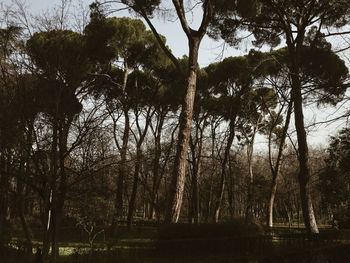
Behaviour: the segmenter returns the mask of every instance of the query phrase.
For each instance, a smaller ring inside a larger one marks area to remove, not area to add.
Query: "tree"
[[[167,59],[159,49],[159,45],[150,31],[147,31],[141,20],[128,18],[110,18],[98,17],[98,9],[92,13],[92,20],[85,30],[86,35],[91,41],[91,49],[97,45],[99,50],[96,59],[104,64],[99,73],[99,77],[103,83],[101,92],[105,94],[109,113],[114,123],[115,133],[117,128],[116,123],[120,116],[116,118],[114,115],[118,107],[122,108],[124,123],[121,142],[118,141],[117,136],[114,137],[116,145],[120,153],[120,168],[118,173],[116,203],[116,215],[111,227],[111,231],[113,234],[116,224],[115,219],[123,217],[123,200],[124,182],[127,171],[126,163],[128,146],[130,134],[130,119],[129,112],[132,107],[134,109],[136,120],[139,121],[139,109],[145,105],[140,106],[140,96],[139,92],[148,85],[152,85],[150,76],[147,80],[146,75],[138,74],[140,67],[147,74],[155,73],[160,68],[165,67],[168,63]],[[128,215],[129,226],[131,226],[137,189],[140,165],[136,165],[134,175],[134,185]],[[154,111],[150,111],[151,115],[147,117],[147,124],[143,132],[139,132],[139,140],[137,143],[138,158],[141,158],[141,147],[147,131],[150,117],[152,117]],[[107,32],[107,36],[104,36],[103,41],[100,41],[101,32]],[[133,74],[133,80],[129,81],[129,75]],[[158,88],[157,84],[153,84],[153,89]],[[112,64],[120,64],[120,69]],[[96,82],[96,88],[102,83]],[[148,95],[152,96],[158,92],[154,92],[154,94],[149,93]],[[137,122],[138,131],[140,131],[139,123]],[[159,36],[165,42],[164,36]],[[107,80],[104,76],[108,76]]]
[[[235,133],[240,117],[240,113],[245,102],[244,98],[251,88],[252,82],[252,78],[251,71],[248,65],[248,61],[246,57],[230,57],[223,60],[222,62],[209,65],[206,69],[211,87],[213,90],[213,95],[207,106],[211,114],[222,116],[224,120],[228,121],[227,130],[227,141],[222,153],[218,153],[221,159],[221,173],[219,187],[216,200],[215,209],[213,217],[215,222],[218,222],[221,206],[223,199],[226,180],[227,165],[229,160],[229,154],[236,135]]]
[[[43,247],[43,256],[46,258],[49,252],[49,246],[51,245],[53,260],[58,254],[57,233],[59,230],[61,218],[63,214],[63,208],[67,191],[67,173],[65,167],[65,161],[69,153],[68,148],[68,137],[70,128],[73,120],[82,109],[82,104],[77,100],[77,95],[84,87],[83,83],[86,80],[91,68],[90,60],[86,52],[84,37],[77,33],[66,30],[54,30],[52,31],[36,33],[27,41],[27,51],[35,66],[34,74],[37,76],[36,89],[34,92],[36,98],[35,105],[37,112],[41,112],[46,116],[51,128],[50,170],[50,175],[47,176],[45,184],[47,187],[44,193],[46,228]]]
[[[165,219],[166,223],[177,223],[181,209],[185,180],[185,175],[187,158],[187,154],[189,143],[194,101],[195,96],[198,62],[198,53],[200,44],[202,39],[206,33],[207,28],[213,12],[213,8],[210,0],[206,0],[202,2],[203,14],[199,28],[197,30],[191,28],[186,17],[186,13],[183,0],[172,0],[177,15],[181,23],[182,28],[188,39],[189,52],[188,61],[188,69],[186,73],[187,82],[186,89],[179,120],[179,131],[177,148],[170,190],[170,194],[167,211]],[[149,17],[160,3],[158,0],[148,0],[144,1],[132,0],[123,0],[121,2],[127,5],[144,18],[151,29],[163,50],[177,67],[180,70],[177,60],[167,48],[151,22]]]
[[[9,207],[9,200],[10,180],[9,165],[11,161],[11,149],[12,149],[21,144],[22,140],[16,138],[21,138],[21,130],[18,125],[20,118],[20,110],[15,106],[18,106],[18,97],[17,82],[20,80],[17,78],[16,61],[14,57],[20,48],[19,39],[22,30],[18,27],[13,25],[7,25],[7,28],[0,28],[0,250],[6,244],[9,234],[7,226],[7,222]]]
[[[350,132],[349,128],[344,128],[335,136],[330,138],[330,144],[328,148],[328,156],[326,159],[326,167],[320,174],[320,180],[319,187],[322,193],[322,200],[327,212],[331,213],[330,217],[340,221],[349,220],[350,216],[350,210],[349,197],[350,193],[349,189],[350,181],[350,168],[349,164],[350,154]]]
[[[248,183],[247,204],[246,213],[246,221],[250,222],[254,220],[253,207],[253,189],[254,183],[253,164],[253,160],[254,146],[256,135],[261,132],[265,129],[268,122],[267,117],[269,112],[271,112],[277,105],[277,95],[273,89],[264,87],[262,88],[258,88],[251,91],[246,95],[245,102],[246,102],[242,108],[242,120],[240,124],[240,129],[241,133],[245,139],[247,153],[248,169],[249,180]]]
[[[302,71],[301,64],[306,46],[310,46],[312,50],[320,44],[324,38],[321,30],[325,28],[328,29],[332,27],[339,28],[347,24],[350,7],[349,2],[341,0],[337,1],[318,1],[314,0],[292,1],[280,1],[276,0],[266,1],[256,1],[252,0],[250,8],[238,9],[238,15],[242,18],[237,20],[231,13],[235,11],[231,5],[227,5],[227,9],[222,16],[217,19],[214,28],[221,33],[222,36],[229,41],[231,36],[235,34],[237,26],[252,31],[255,37],[254,44],[260,46],[266,43],[272,46],[277,46],[283,37],[287,45],[287,64],[290,72],[292,101],[294,105],[294,116],[297,134],[300,170],[299,174],[300,190],[303,214],[307,231],[311,233],[318,233],[318,230],[314,214],[310,189],[310,174],[308,164],[308,151],[307,138],[304,125],[303,102],[302,92],[303,84],[301,79]],[[344,92],[344,87],[339,79],[328,86],[324,86],[325,93],[338,96]],[[307,37],[308,32],[310,37]]]
[[[286,47],[275,51],[264,53],[253,51],[250,52],[252,58],[258,66],[257,69],[262,78],[268,77],[270,84],[280,96],[282,100],[280,104],[280,112],[277,114],[270,112],[271,121],[269,135],[269,142],[273,133],[277,132],[279,147],[275,163],[272,161],[271,150],[270,153],[270,166],[272,174],[272,186],[270,196],[270,201],[268,215],[268,225],[272,227],[272,219],[273,203],[278,181],[280,167],[282,160],[282,154],[292,112],[292,105],[293,101],[289,94],[291,89],[288,79],[290,72],[288,68],[288,56]],[[306,43],[302,51],[302,58],[300,62],[301,73],[300,78],[302,84],[304,100],[312,101],[314,98],[318,104],[328,103],[335,104],[339,99],[344,89],[334,90],[334,86],[340,85],[347,77],[347,69],[341,59],[330,50],[330,45],[324,41],[310,48],[310,34],[306,38]],[[285,124],[281,128],[275,129],[280,117],[283,104],[286,104]]]

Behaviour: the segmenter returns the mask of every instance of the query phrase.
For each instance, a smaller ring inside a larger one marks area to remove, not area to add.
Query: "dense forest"
[[[326,107],[348,110],[349,100],[347,92],[350,82],[346,52],[349,47],[344,44],[340,51],[333,48],[332,37],[340,36],[349,42],[350,1],[344,0],[293,0],[245,1],[207,0],[195,1],[123,0],[91,3],[89,10],[79,10],[81,15],[68,16],[67,7],[71,1],[63,0],[59,6],[44,15],[31,16],[20,1],[11,6],[2,5],[0,35],[0,247],[21,236],[26,247],[31,249],[39,244],[43,259],[54,263],[59,253],[61,231],[83,231],[91,246],[100,235],[113,237],[123,227],[131,230],[138,225],[215,224],[236,220],[270,229],[276,225],[299,226],[309,234],[318,234],[320,225],[332,225],[336,228],[350,226],[350,129],[347,124],[349,114],[331,116],[344,124],[334,136],[324,139],[324,146],[309,145],[307,138],[308,128],[304,120],[305,110],[312,107]],[[204,67],[198,65],[199,48],[204,35],[238,48],[248,33],[251,39],[250,50],[244,56],[228,57]],[[186,35],[189,54],[176,58],[153,22],[158,14],[177,20]],[[194,8],[199,28],[191,28],[189,16]],[[130,10],[132,17],[120,17],[117,10]],[[257,137],[263,138],[266,143],[257,145]]]

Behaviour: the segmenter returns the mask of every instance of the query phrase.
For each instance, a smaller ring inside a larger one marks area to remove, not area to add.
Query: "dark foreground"
[[[97,241],[92,249],[85,244],[76,240],[69,242],[62,243],[62,250],[61,254],[55,262],[62,263],[118,263],[141,262],[150,263],[171,262],[175,263],[220,262],[264,263],[271,262],[290,262],[335,263],[350,262],[350,247],[349,236],[350,232],[325,229],[318,235],[312,236],[306,234],[301,230],[294,230],[278,229],[272,232],[263,231],[254,226],[244,227],[225,225],[207,225],[196,227],[189,225],[179,225],[156,228],[150,231],[143,228],[137,229],[132,232],[124,232],[120,229],[118,236]],[[2,246],[0,250],[0,263],[11,263],[20,262],[27,263],[41,263],[42,261],[33,248],[30,254],[19,239],[11,242],[6,246]],[[36,243],[35,247],[40,247],[40,243]]]

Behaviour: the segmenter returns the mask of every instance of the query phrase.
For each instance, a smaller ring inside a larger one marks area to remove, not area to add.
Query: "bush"
[[[245,220],[237,219],[232,221],[223,223],[213,224],[202,224],[198,225],[186,224],[177,224],[165,225],[160,227],[158,233],[158,240],[175,239],[202,239],[225,238],[233,238],[250,237],[254,237],[259,236],[263,234],[261,227],[258,225],[252,223],[248,224],[243,221]]]
[[[206,255],[227,253],[233,255],[243,256],[253,253],[260,253],[261,248],[271,244],[271,241],[266,239],[263,235],[261,228],[255,224],[247,224],[242,220],[236,220],[231,222],[216,224],[203,224],[199,225],[181,224],[167,225],[160,227],[156,244],[157,252],[176,255]]]

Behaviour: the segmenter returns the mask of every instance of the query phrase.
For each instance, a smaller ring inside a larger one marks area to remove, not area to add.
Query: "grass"
[[[303,235],[303,230],[299,228],[290,228],[278,225],[274,229],[274,236],[267,237],[260,226],[252,225],[242,225],[242,222],[237,221],[229,223],[212,225],[208,224],[197,226],[185,224],[155,227],[135,227],[131,232],[123,227],[119,227],[116,235],[112,238],[99,238],[94,245],[94,251],[90,254],[90,248],[87,242],[82,242],[81,237],[73,236],[69,233],[69,239],[66,235],[60,245],[60,254],[59,263],[98,262],[110,263],[129,262],[155,263],[160,262],[189,262],[193,263],[200,262],[255,262],[287,262],[303,262],[298,259],[294,261],[276,260],[283,255],[288,258],[298,257],[303,258],[310,257],[302,246],[291,243],[283,243],[278,235],[289,235],[295,240]],[[307,247],[315,253],[323,252],[328,259],[335,250],[341,256],[347,256],[346,251],[350,251],[350,230],[341,230],[341,244],[331,245],[324,245],[317,247]],[[16,260],[7,262],[34,262],[32,256],[28,257],[32,260],[26,261],[17,258],[15,250],[19,255],[21,238],[14,238],[8,254],[10,258],[16,257]],[[331,230],[321,227],[321,234]],[[42,244],[38,241],[34,241],[35,247]],[[336,249],[344,245],[347,249]],[[350,261],[328,261],[332,262],[350,262]]]

